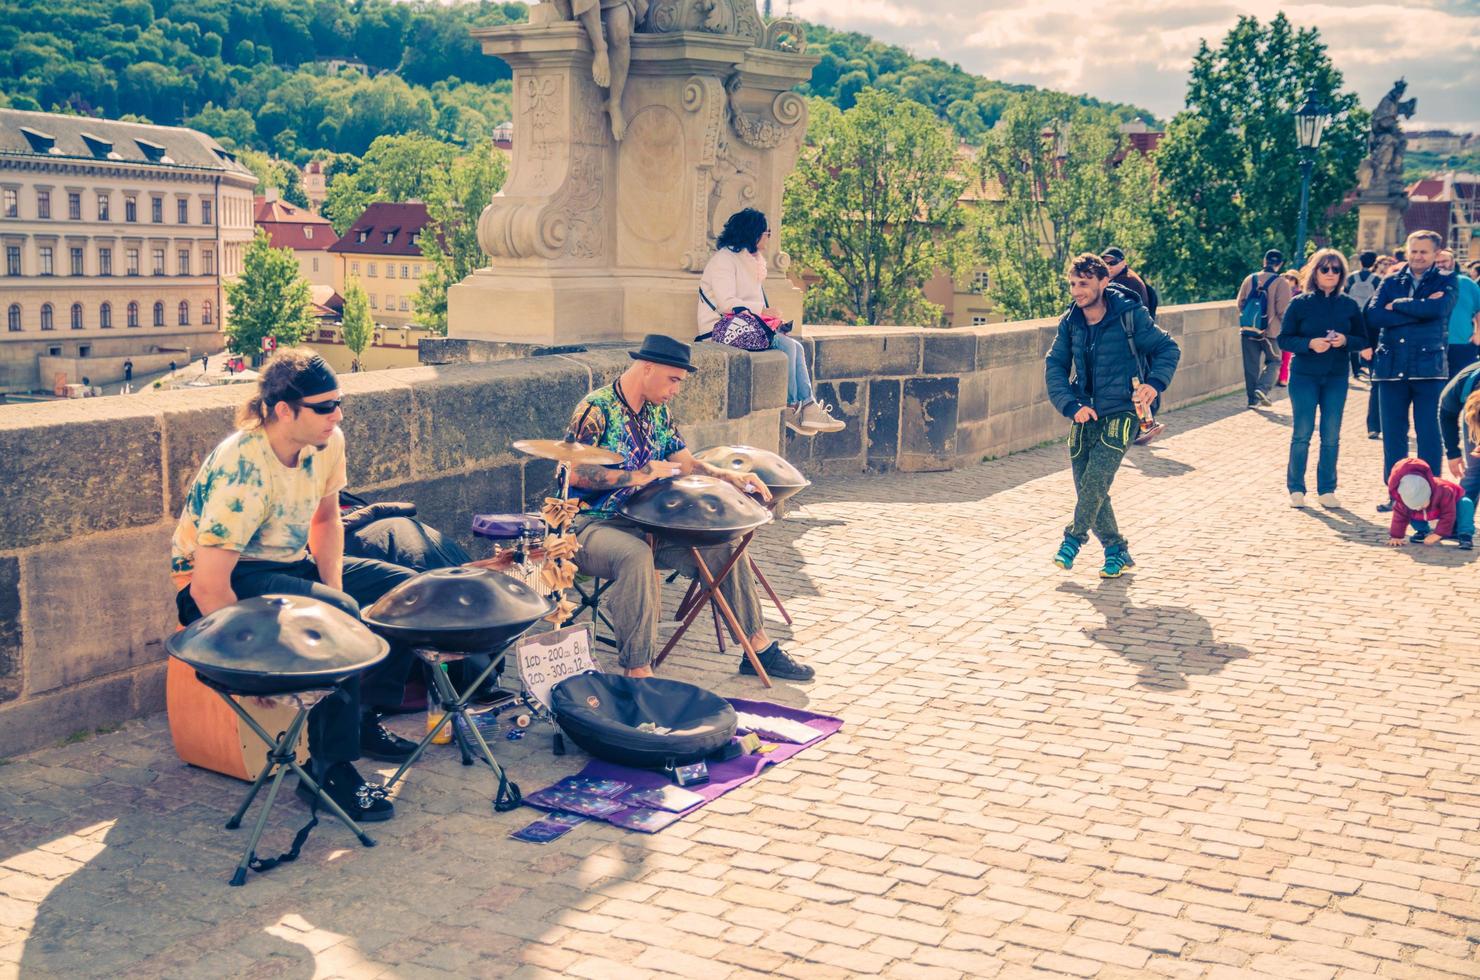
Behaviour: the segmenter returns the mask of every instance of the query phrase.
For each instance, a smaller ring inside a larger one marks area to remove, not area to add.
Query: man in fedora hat
[[[651,677],[661,610],[655,567],[671,568],[693,577],[698,572],[687,547],[659,544],[655,552],[647,546],[643,530],[617,513],[626,499],[651,481],[697,473],[727,482],[769,500],[769,490],[752,475],[721,470],[695,459],[679,434],[667,405],[693,370],[689,345],[663,335],[649,334],[639,349],[628,353],[634,362],[614,383],[589,393],[575,409],[569,429],[578,441],[612,451],[624,457],[620,465],[573,465],[569,478],[573,491],[587,506],[575,521],[581,572],[613,581],[603,596],[603,610],[615,628],[620,664],[630,677]],[[766,635],[754,578],[742,565],[724,580],[720,589],[747,634],[768,674],[784,680],[810,680],[814,669],[793,659]],[[724,567],[735,547],[727,543],[699,549],[710,569]],[[751,663],[741,656],[739,673],[754,673]]]

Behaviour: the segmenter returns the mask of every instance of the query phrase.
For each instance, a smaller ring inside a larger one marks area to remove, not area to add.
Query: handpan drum
[[[772,520],[772,513],[753,498],[725,482],[708,476],[692,475],[650,483],[631,496],[620,509],[620,514],[664,540],[691,545],[706,545],[730,541]]]
[[[387,654],[390,646],[351,616],[336,607],[310,597],[289,595],[269,595],[245,599],[213,612],[171,636],[166,644],[168,652],[214,683],[233,693],[261,696],[283,694],[329,687],[379,663]]]
[[[486,653],[506,645],[552,611],[553,603],[518,579],[487,569],[462,566],[426,571],[391,590],[363,612],[364,622],[375,632],[392,641],[449,652]]]
[[[799,470],[781,455],[764,449],[743,445],[714,446],[695,454],[697,459],[717,468],[731,472],[754,475],[765,484],[772,494],[771,506],[785,500],[812,485]]]

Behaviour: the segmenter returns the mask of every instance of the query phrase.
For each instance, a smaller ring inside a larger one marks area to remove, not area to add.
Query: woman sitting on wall
[[[765,349],[768,335],[770,349],[781,350],[788,358],[788,410],[783,414],[786,426],[804,436],[841,430],[846,426],[813,399],[810,375],[805,361],[803,344],[782,332],[780,313],[768,305],[763,286],[768,271],[762,249],[771,233],[765,215],[749,207],[730,216],[717,242],[717,248],[702,273],[696,317],[701,337],[717,334],[716,339],[747,349]]]

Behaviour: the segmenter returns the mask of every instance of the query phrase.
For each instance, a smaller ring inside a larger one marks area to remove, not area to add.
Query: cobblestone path
[[[338,826],[320,826],[301,860],[232,890],[224,884],[242,835],[221,830],[242,786],[177,762],[162,717],[0,764],[0,977],[650,976],[1145,977],[1480,977],[1480,586],[1475,565],[1453,547],[1388,550],[1376,503],[1378,448],[1361,430],[1365,388],[1350,402],[1341,472],[1346,511],[1291,511],[1282,490],[1289,404],[1255,414],[1236,396],[1168,415],[1169,438],[1131,453],[1114,494],[1139,569],[1132,577],[1101,583],[1094,543],[1071,574],[1049,564],[1072,502],[1062,446],[1046,447],[955,473],[824,480],[760,538],[758,554],[797,620],[776,632],[820,670],[812,685],[779,685],[770,698],[844,717],[845,731],[656,836],[590,824],[544,847],[506,839],[533,811],[493,815],[490,779],[444,749],[407,779],[394,822],[373,828],[381,846],[362,850]],[[701,620],[665,672],[730,694],[760,696]],[[527,792],[580,767],[538,735],[495,747]],[[304,814],[293,800],[279,808],[262,850],[280,850]]]

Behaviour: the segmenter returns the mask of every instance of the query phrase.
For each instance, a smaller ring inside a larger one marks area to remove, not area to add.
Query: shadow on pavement
[[[1135,605],[1128,594],[1134,583],[1133,575],[1101,580],[1097,588],[1091,589],[1074,580],[1060,584],[1058,591],[1086,599],[1105,620],[1105,627],[1084,629],[1085,635],[1095,643],[1113,651],[1140,669],[1136,684],[1148,687],[1172,690],[1187,689],[1187,677],[1217,674],[1230,662],[1250,656],[1254,652],[1240,646],[1218,642],[1209,620],[1187,608],[1161,605]]]

